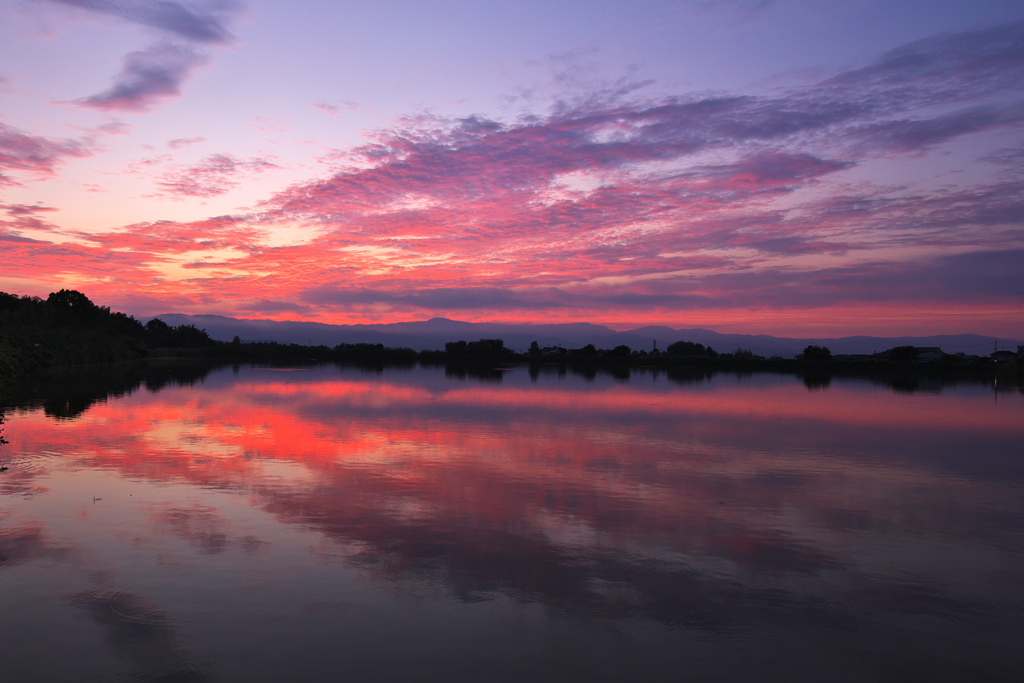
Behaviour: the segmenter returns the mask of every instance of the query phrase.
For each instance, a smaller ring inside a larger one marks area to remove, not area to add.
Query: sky
[[[383,323],[444,317],[468,321],[605,323],[620,329],[652,324],[791,336],[975,333],[1024,338],[1024,9],[1019,0],[634,0],[348,2],[241,0],[0,0],[0,291],[41,296],[61,288],[79,289],[99,304],[142,317],[171,312],[336,323]]]

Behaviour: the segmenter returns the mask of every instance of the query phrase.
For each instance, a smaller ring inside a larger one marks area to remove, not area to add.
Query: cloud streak
[[[167,194],[183,197],[209,198],[226,193],[237,185],[240,177],[260,173],[279,166],[264,158],[255,158],[247,160],[240,160],[228,154],[216,154],[205,157],[200,163],[173,173],[166,174],[157,184]]]
[[[172,44],[161,44],[128,54],[124,59],[121,72],[116,76],[114,85],[106,91],[74,101],[80,106],[103,111],[144,112],[151,110],[162,100],[180,95],[181,85],[196,68],[206,63],[208,59],[189,48]]]
[[[205,138],[201,137],[192,137],[190,138],[176,138],[167,142],[167,146],[172,150],[176,150],[195,144],[200,143],[205,141]]]
[[[52,175],[66,159],[91,156],[92,152],[84,141],[56,140],[23,132],[0,122],[0,187],[18,185],[18,181],[6,174],[11,172],[39,177]]]
[[[98,14],[117,17],[131,23],[156,29],[164,35],[163,39],[146,48],[130,53],[124,58],[121,71],[115,76],[114,83],[107,91],[72,101],[75,105],[96,110],[140,113],[150,111],[163,100],[179,96],[183,84],[196,69],[209,61],[209,57],[196,48],[210,46],[226,46],[235,40],[226,26],[241,6],[228,0],[184,4],[167,0],[49,0],[49,2]]]
[[[227,20],[237,7],[234,3],[222,2],[185,4],[166,0],[49,0],[50,2],[110,16],[114,16],[132,23],[158,29],[182,39],[198,43],[221,45],[231,42],[233,38],[227,27]]]

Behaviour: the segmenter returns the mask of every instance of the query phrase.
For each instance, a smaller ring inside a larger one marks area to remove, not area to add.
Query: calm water
[[[631,377],[559,375],[557,370],[463,373],[433,368],[400,369],[227,367],[209,370],[159,366],[39,379],[6,413],[0,493],[0,680],[19,681],[937,681],[1024,681],[1024,394],[981,385],[888,387],[861,380],[804,381],[777,375],[690,377],[634,372]]]

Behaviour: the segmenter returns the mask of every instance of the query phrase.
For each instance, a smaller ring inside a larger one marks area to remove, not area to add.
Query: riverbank
[[[20,376],[54,367],[90,366],[116,361],[176,359],[218,364],[255,363],[318,363],[325,362],[382,365],[424,364],[449,366],[470,374],[500,372],[501,366],[562,367],[583,374],[602,372],[613,375],[644,368],[683,373],[730,372],[763,372],[798,375],[813,383],[817,377],[876,377],[893,379],[922,377],[952,380],[995,381],[1024,385],[1024,360],[1018,358],[1006,363],[966,361],[955,356],[925,362],[875,360],[861,361],[817,359],[763,359],[724,354],[701,357],[645,354],[615,355],[599,350],[594,353],[567,352],[556,356],[541,356],[507,350],[474,354],[440,351],[416,351],[406,348],[392,348],[369,344],[339,345],[335,347],[273,343],[235,343],[211,341],[209,345],[190,348],[151,348],[136,346],[131,353],[73,355],[65,363],[66,353],[46,361],[41,358],[20,359],[11,347],[0,342],[0,389],[7,387]]]

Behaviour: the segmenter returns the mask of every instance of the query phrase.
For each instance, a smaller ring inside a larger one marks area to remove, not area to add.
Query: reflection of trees
[[[157,392],[167,386],[189,386],[202,381],[214,366],[207,362],[137,361],[70,368],[57,368],[35,374],[30,381],[23,383],[12,396],[11,402],[15,404],[34,404],[41,398],[46,415],[60,419],[72,419],[81,415],[93,405],[108,398],[129,395],[144,385],[150,392]]]
[[[827,373],[815,373],[813,374],[803,374],[802,379],[806,387],[810,390],[828,389],[832,382],[832,375]]]
[[[887,387],[898,393],[908,394],[921,393],[939,394],[944,387],[956,385],[955,381],[946,380],[912,374],[895,373],[891,375],[872,378],[874,384]],[[978,384],[975,380],[971,383]]]
[[[679,367],[677,368],[671,368],[666,371],[667,378],[676,384],[687,385],[701,384],[712,379],[717,373],[715,370],[697,367]]]
[[[446,377],[460,379],[475,379],[484,382],[500,383],[502,380],[507,368],[497,368],[490,364],[454,363],[446,363],[444,369]]]

